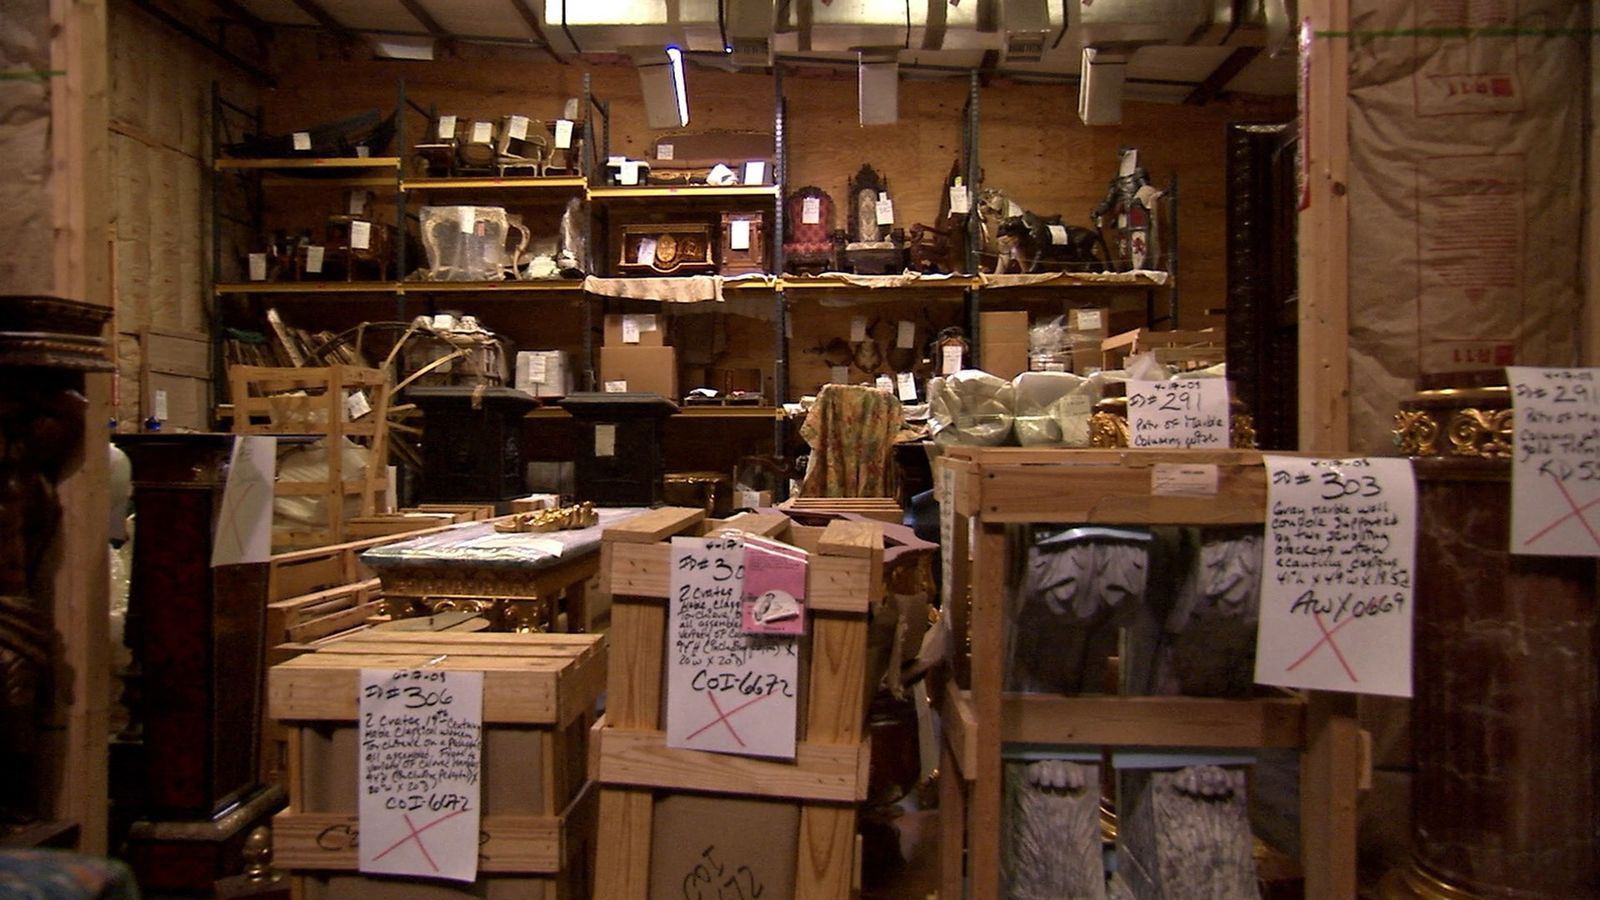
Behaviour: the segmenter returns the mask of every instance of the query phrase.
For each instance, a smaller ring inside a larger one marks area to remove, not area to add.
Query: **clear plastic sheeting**
[[[1024,446],[1054,446],[1080,448],[1090,445],[1090,420],[1095,402],[1099,399],[1101,390],[1099,376],[1082,376],[1065,372],[1025,372],[1013,379],[1014,399],[1014,431],[1018,443]]]
[[[929,422],[934,432],[934,441],[942,445],[997,446],[1007,442],[1012,432],[1015,389],[1011,383],[983,371],[970,369],[931,379],[927,386],[929,402]]]
[[[644,512],[639,508],[597,508],[598,524],[587,528],[550,532],[504,533],[495,530],[493,521],[471,522],[409,540],[376,547],[363,553],[361,561],[379,572],[390,566],[450,568],[454,569],[522,567],[536,569],[552,566],[569,557],[597,551],[603,530]]]

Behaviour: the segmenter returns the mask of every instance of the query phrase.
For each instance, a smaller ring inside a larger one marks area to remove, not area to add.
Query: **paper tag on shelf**
[[[950,213],[954,215],[966,215],[970,210],[970,202],[967,188],[961,184],[949,187],[949,201]]]
[[[554,144],[557,149],[569,149],[572,144],[573,129],[574,123],[569,119],[560,119],[555,122],[554,129]]]
[[[352,190],[349,194],[347,202],[347,211],[350,216],[361,216],[365,214],[367,201],[367,193],[363,190]]]
[[[917,398],[916,386],[913,372],[901,372],[896,375],[897,395],[901,401],[914,402]]]
[[[624,344],[638,344],[640,341],[640,329],[638,320],[635,316],[629,315],[624,315],[622,321],[622,339]]]
[[[638,314],[635,317],[639,324],[639,330],[642,332],[653,332],[657,331],[659,327],[657,314]]]
[[[468,205],[459,206],[459,227],[462,234],[470,235],[474,233],[476,224],[475,211],[476,207]]]
[[[306,152],[311,151],[312,147],[311,138],[309,132],[295,132],[292,137],[294,150],[298,152]]]
[[[371,223],[363,220],[356,220],[351,223],[350,234],[350,245],[352,249],[362,250],[369,249],[371,238]]]
[[[526,140],[529,123],[528,117],[523,115],[513,115],[509,117],[507,128],[509,137],[515,140]]]
[[[168,393],[164,390],[156,390],[154,393],[154,418],[161,421],[165,421],[169,419]]]
[[[1133,175],[1137,169],[1138,165],[1138,156],[1136,150],[1129,150],[1123,154],[1120,162],[1119,173],[1119,177],[1124,177]]]
[[[915,335],[915,324],[908,320],[901,320],[897,324],[896,348],[901,349],[910,349],[914,347]]]
[[[611,393],[627,393],[628,387],[626,380],[611,380],[604,382],[603,388],[604,392]]]
[[[1021,206],[1014,201],[1008,200],[1008,206],[1007,217],[1019,217],[1024,215],[1025,211]]]
[[[849,384],[849,371],[847,366],[834,366],[830,368],[830,383],[839,384]]]
[[[760,185],[765,182],[766,164],[764,160],[746,161],[743,168],[743,176],[742,183],[746,185]]]
[[[805,197],[802,202],[802,209],[801,218],[802,224],[813,225],[820,224],[821,215],[820,198],[816,197]]]
[[[365,144],[359,145],[355,148],[357,157],[365,159],[370,157],[370,150]]]
[[[1102,314],[1100,309],[1081,309],[1074,311],[1076,329],[1082,331],[1094,331],[1102,328]]]
[[[1052,245],[1063,245],[1067,243],[1068,239],[1067,231],[1064,225],[1052,224],[1047,226],[1050,236]]]
[[[616,453],[616,434],[617,426],[612,423],[600,423],[595,425],[595,457],[614,457]]]
[[[1152,468],[1151,493],[1156,496],[1215,496],[1218,490],[1218,466],[1214,464],[1155,464]]]
[[[372,411],[371,405],[363,391],[356,390],[346,396],[345,401],[347,420],[352,421],[359,419]]]
[[[657,245],[657,241],[653,238],[642,238],[638,246],[635,262],[639,263],[648,264],[652,262],[655,258]]]
[[[877,224],[881,226],[884,225],[890,225],[894,223],[894,210],[893,201],[886,196],[880,194],[880,198],[875,204]]]
[[[493,136],[493,123],[486,121],[474,121],[471,132],[471,143],[491,143]]]
[[[1069,416],[1089,416],[1091,409],[1091,401],[1089,395],[1082,393],[1072,393],[1062,399],[1061,406],[1063,414]],[[1046,371],[1065,371],[1065,367],[1059,363],[1051,363],[1058,368],[1052,369],[1046,369]]]
[[[252,281],[265,281],[267,277],[267,258],[265,253],[249,253],[248,258],[248,278]]]
[[[867,341],[867,320],[865,316],[855,316],[851,318],[850,327],[850,341],[856,343]]]
[[[627,161],[625,156],[617,155],[607,157],[607,167],[620,167],[623,163]]]
[[[750,221],[746,219],[735,219],[730,223],[729,244],[731,250],[748,250],[750,246]]]
[[[878,390],[888,393],[893,394],[895,390],[894,380],[889,376],[885,374],[881,374],[876,377],[875,384]]]
[[[457,124],[457,117],[454,115],[441,115],[438,121],[437,138],[441,140],[449,140],[454,138]]]
[[[674,159],[675,148],[673,144],[667,143],[657,144],[657,150],[656,157],[658,160],[669,161]]]
[[[541,354],[534,354],[528,358],[527,369],[528,382],[541,385],[546,384],[547,374],[547,358]]]
[[[325,251],[325,247],[318,245],[310,245],[307,247],[306,266],[306,272],[310,274],[320,274],[323,270]]]
[[[626,160],[621,163],[619,180],[622,185],[628,186],[637,185],[639,180],[639,174],[640,164],[638,161]]]
[[[961,370],[963,355],[962,348],[958,345],[953,344],[942,347],[941,362],[941,375],[951,375]]]
[[[579,108],[580,100],[576,97],[566,98],[564,106],[563,118],[569,120],[576,120],[579,115]]]

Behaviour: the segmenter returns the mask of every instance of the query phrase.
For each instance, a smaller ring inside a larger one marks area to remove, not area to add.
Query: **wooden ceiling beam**
[[[1183,102],[1189,105],[1205,105],[1221,94],[1228,84],[1261,53],[1262,48],[1258,46],[1241,46],[1236,48],[1208,75],[1199,83]]]
[[[236,0],[211,0],[212,5],[220,12],[250,30],[258,41],[265,41],[272,31],[269,24],[260,18]]]
[[[401,4],[412,17],[416,19],[433,38],[440,41],[450,41],[453,36],[443,28],[421,3],[420,0],[400,0]]]
[[[558,63],[566,65],[569,61],[556,51],[544,32],[542,26],[536,13],[528,7],[524,0],[508,0],[511,6],[520,16],[542,48]]]
[[[295,6],[312,18],[325,30],[333,34],[343,42],[354,42],[357,38],[356,34],[348,27],[341,22],[314,0],[292,0]]]

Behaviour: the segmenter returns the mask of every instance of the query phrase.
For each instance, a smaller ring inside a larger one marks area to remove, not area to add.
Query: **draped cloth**
[[[831,384],[824,386],[801,428],[801,436],[812,448],[811,459],[799,492],[802,497],[892,497],[896,493],[897,481],[893,458],[894,443],[902,422],[901,403],[894,395],[871,387]]]

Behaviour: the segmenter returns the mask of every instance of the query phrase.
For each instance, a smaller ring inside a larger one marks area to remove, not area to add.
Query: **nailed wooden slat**
[[[837,520],[827,523],[819,547],[822,554],[863,558],[871,558],[874,552],[881,553],[883,543],[881,526],[874,522]]]
[[[273,863],[281,868],[323,871],[355,871],[358,867],[359,817],[350,814],[298,812],[281,812],[273,817]],[[536,873],[557,872],[562,868],[562,816],[490,816],[480,818],[479,870],[488,873]]]
[[[605,528],[602,534],[603,540],[610,542],[639,543],[656,543],[686,531],[706,518],[705,510],[676,507],[663,507],[645,512],[620,523]]]
[[[833,744],[798,741],[795,761],[779,760],[668,748],[664,732],[625,730],[613,727],[601,732],[599,780],[608,785],[624,785],[818,801],[857,802],[866,798],[868,751],[867,743]]]

